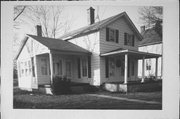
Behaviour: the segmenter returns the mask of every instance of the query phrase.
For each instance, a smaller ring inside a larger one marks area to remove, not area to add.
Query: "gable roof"
[[[15,55],[15,60],[18,58],[26,43],[29,37],[25,36],[21,43],[16,56]]]
[[[51,50],[55,50],[68,51],[75,52],[86,53],[90,53],[89,51],[74,44],[70,42],[59,39],[50,38],[46,37],[42,37],[33,35],[27,35],[39,42],[47,47]]]
[[[20,50],[18,52],[17,56],[14,58],[16,59],[18,58],[20,54],[28,39],[30,37],[42,44],[49,48],[51,50],[67,51],[71,52],[84,53],[91,54],[91,52],[89,52],[89,51],[74,44],[70,42],[58,39],[43,37],[33,35],[29,35],[28,33],[28,37],[27,35],[22,42],[21,47],[20,45]]]
[[[143,39],[139,44],[139,46],[144,46],[158,44],[162,43],[162,36],[156,31],[155,27],[148,29],[143,32],[142,33]],[[160,32],[162,32],[161,30]]]
[[[87,35],[91,33],[93,33],[100,30],[101,29],[105,27],[109,24],[121,17],[124,17],[126,19],[127,23],[129,23],[132,28],[132,29],[136,34],[138,38],[142,40],[142,36],[141,35],[133,23],[129,17],[126,12],[123,12],[119,14],[108,18],[95,23],[88,26],[83,27],[73,31],[69,32],[64,35],[60,37],[60,39],[67,40],[68,40],[82,36]]]

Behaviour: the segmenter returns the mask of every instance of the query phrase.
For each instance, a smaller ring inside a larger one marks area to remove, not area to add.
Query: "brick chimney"
[[[142,34],[145,30],[145,26],[141,26],[140,29]]]
[[[90,25],[94,23],[95,22],[94,15],[95,17],[94,11],[96,10],[92,7],[91,6],[88,10],[87,8],[87,13],[88,17],[87,15],[88,21],[88,25]]]
[[[37,36],[43,37],[42,36],[42,29],[41,25],[36,25]]]

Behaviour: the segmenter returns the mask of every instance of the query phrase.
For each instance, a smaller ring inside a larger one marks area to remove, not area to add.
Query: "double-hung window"
[[[151,60],[146,60],[146,70],[151,70]]]
[[[59,62],[54,62],[53,65],[53,73],[56,75],[62,75],[62,60],[59,60]]]
[[[133,34],[124,33],[124,45],[130,46],[134,46],[135,45],[135,41],[134,36]]]
[[[119,31],[117,29],[107,28],[106,29],[106,41],[111,42],[113,42],[118,43],[119,41]]]
[[[67,77],[71,77],[71,62],[70,61],[66,61],[66,75]]]

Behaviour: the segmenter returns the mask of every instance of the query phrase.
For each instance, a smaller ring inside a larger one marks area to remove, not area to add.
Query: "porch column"
[[[155,69],[155,77],[157,80],[158,72],[158,58],[156,58],[156,62],[155,66],[156,64]]]
[[[53,57],[51,51],[49,53],[50,68],[50,82],[52,85],[53,81]]]
[[[125,54],[125,61],[124,74],[124,82],[126,85],[127,81],[128,69],[128,54]]]
[[[145,62],[144,64],[145,57],[143,57],[142,64],[142,79],[141,81],[143,84],[144,80],[145,77],[144,76],[144,69],[145,71],[144,66]]]

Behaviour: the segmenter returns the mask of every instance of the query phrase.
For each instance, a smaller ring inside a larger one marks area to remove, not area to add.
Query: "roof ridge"
[[[125,10],[124,12],[122,12],[116,15],[114,15],[110,17],[104,19],[100,21],[96,22],[95,23],[90,25],[84,26],[75,30],[73,30],[59,37],[61,39],[62,39],[68,36],[69,34],[70,36],[73,32],[78,31],[76,32],[80,31],[78,30],[85,29],[79,33],[82,33],[88,30],[90,30],[93,28],[91,27],[98,27],[95,25],[99,25],[97,24],[101,25],[99,27],[103,26],[107,21],[108,22],[107,20],[112,19],[116,17],[121,15],[126,14]],[[76,34],[74,35],[78,34],[77,32]],[[104,23],[102,22],[106,22]]]

